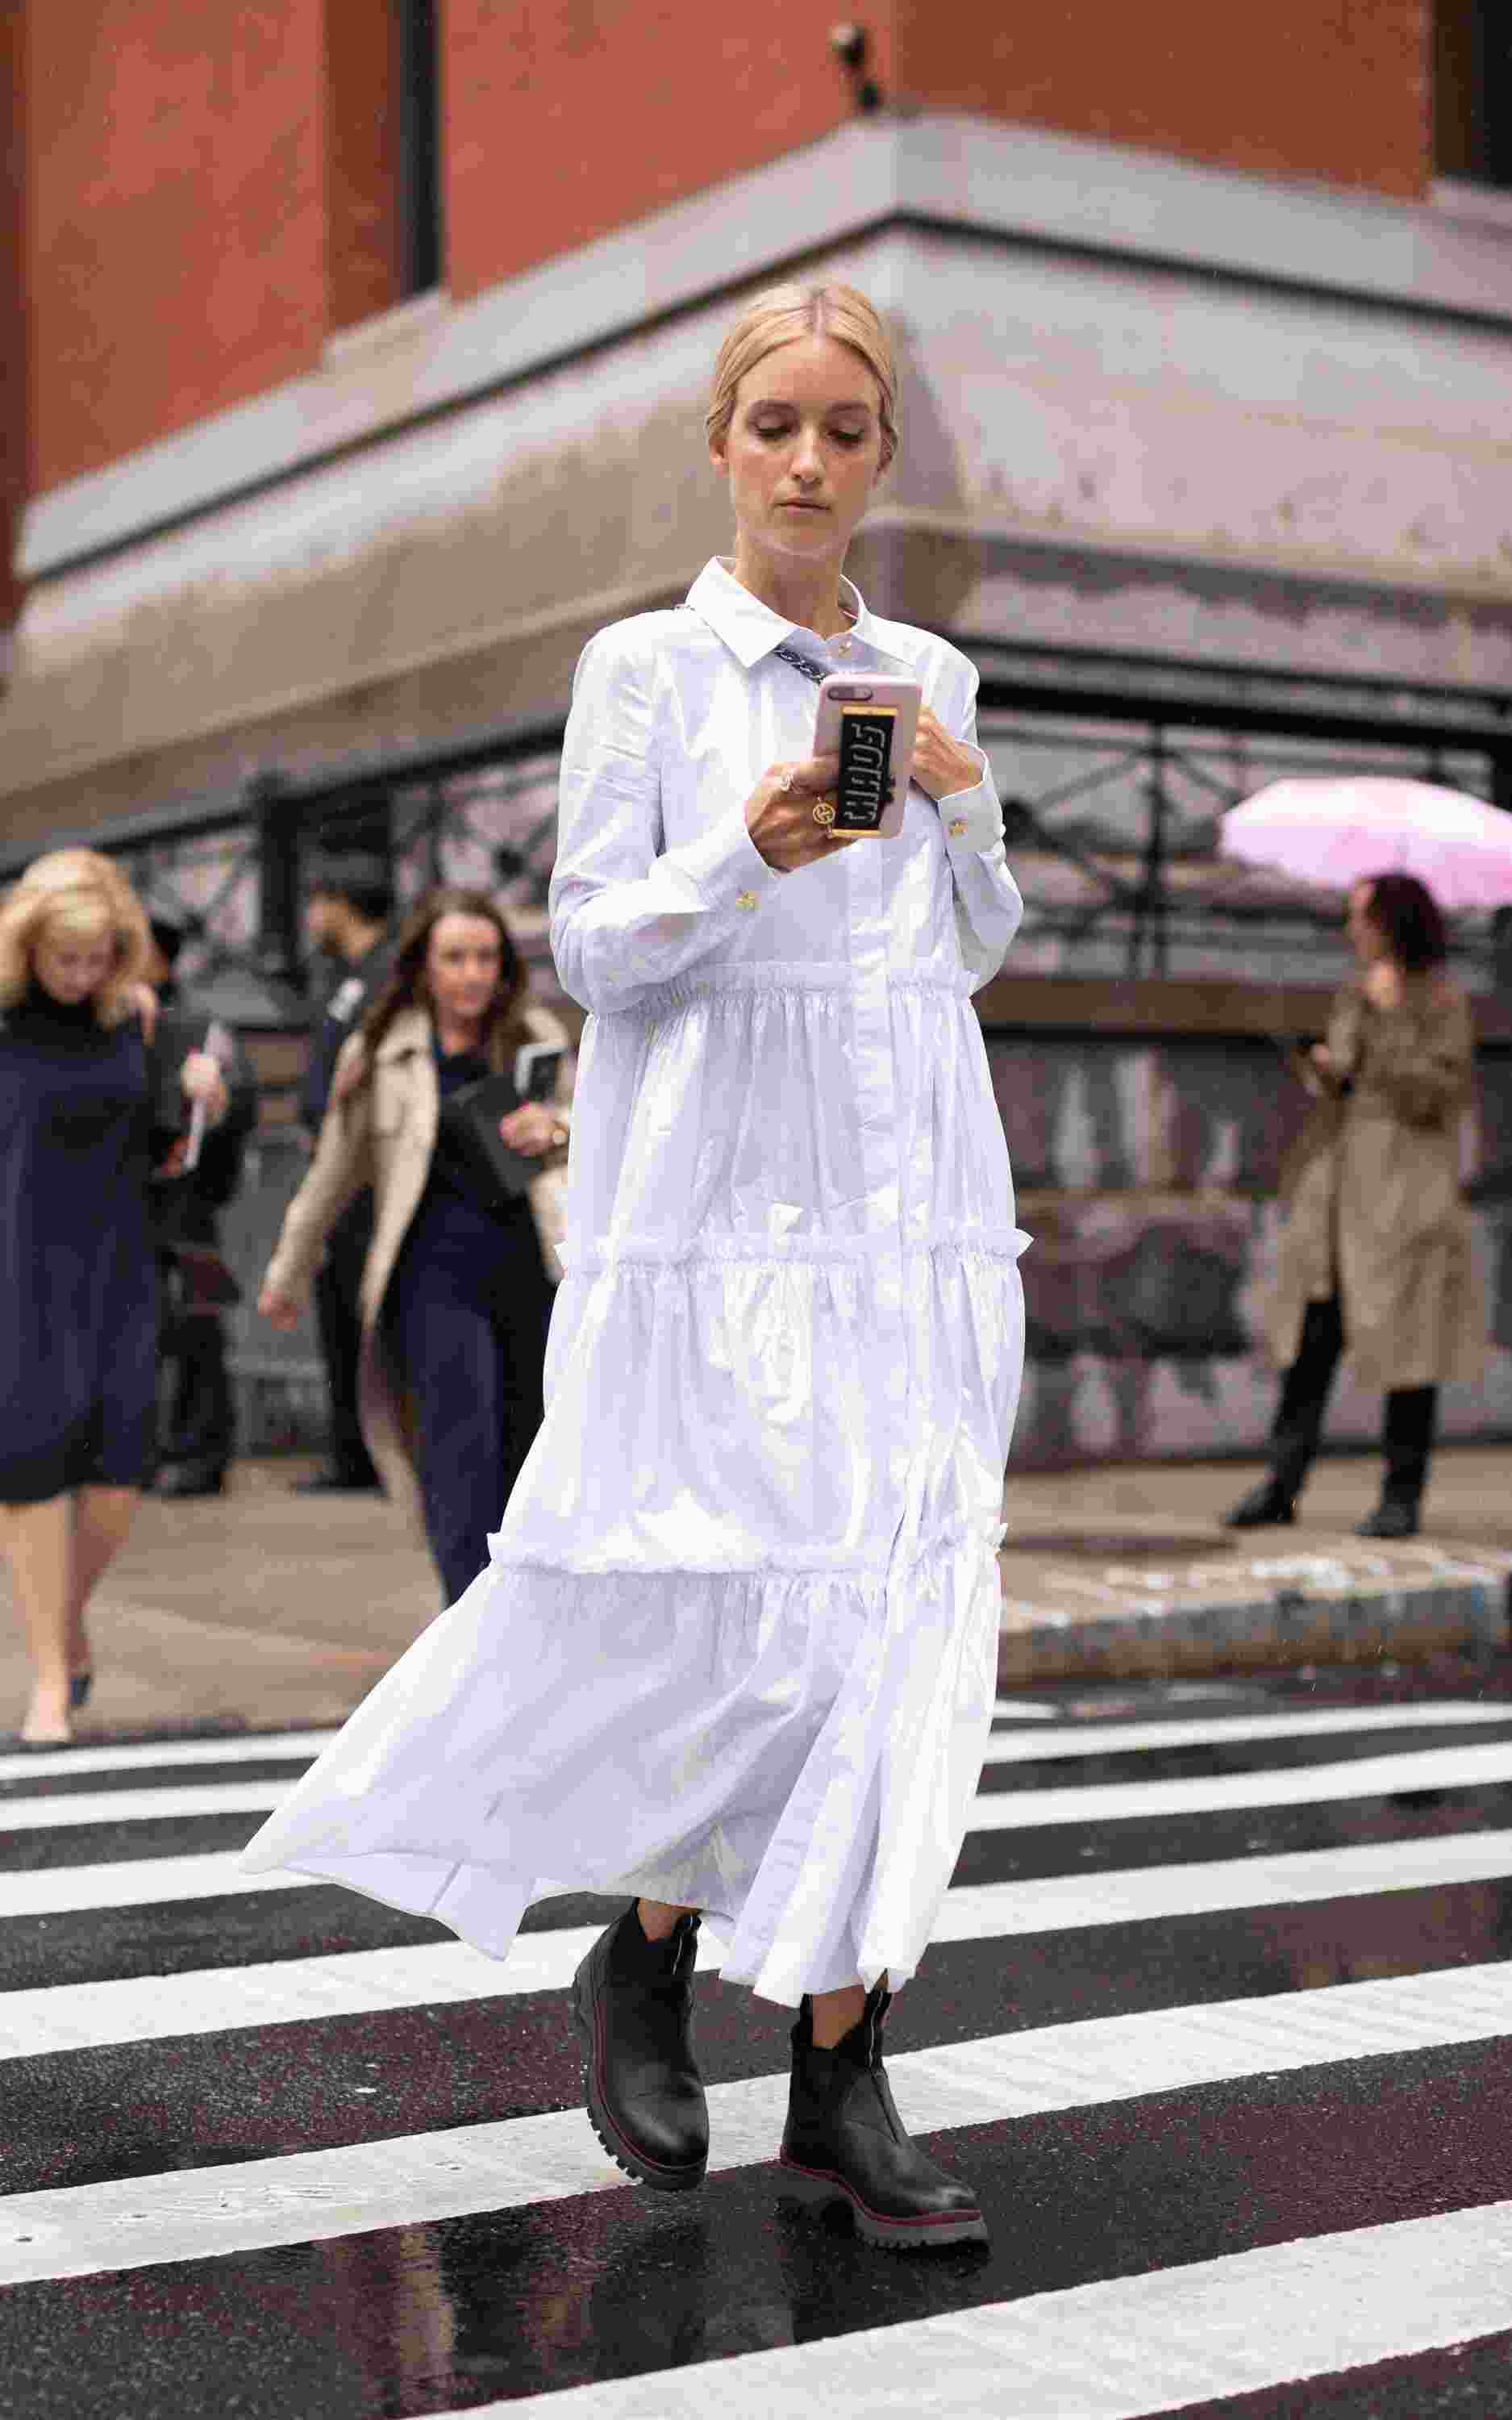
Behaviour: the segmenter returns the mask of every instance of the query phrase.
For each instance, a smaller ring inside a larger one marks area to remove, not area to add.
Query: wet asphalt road
[[[1019,2420],[1137,2420],[1142,2413],[1512,2418],[1512,1670],[1503,1662],[1410,1674],[1170,1688],[1065,1689],[1005,1703],[938,1942],[889,2023],[889,2060],[904,2118],[980,2189],[991,2247],[903,2259],[866,2250],[843,2227],[778,2211],[772,2187],[786,2020],[708,1973],[700,1985],[700,2056],[715,2100],[715,2164],[701,2195],[659,2199],[617,2180],[580,2118],[563,1984],[602,1901],[546,1903],[505,1969],[462,1952],[440,1929],[327,1887],[242,1888],[233,1856],[308,1754],[298,1734],[197,1747],[144,1740],[126,1764],[0,1758],[0,2420],[232,2414],[242,2420],[396,2420],[525,2404],[569,2420],[723,2414],[995,2412]]]

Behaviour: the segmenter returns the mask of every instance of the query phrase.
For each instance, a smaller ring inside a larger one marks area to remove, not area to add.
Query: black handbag
[[[448,1144],[463,1159],[483,1193],[512,1201],[523,1197],[545,1165],[543,1158],[520,1154],[505,1143],[499,1132],[500,1121],[529,1099],[548,1100],[554,1089],[562,1051],[538,1047],[532,1050],[527,1070],[517,1058],[516,1073],[526,1073],[526,1089],[522,1094],[512,1073],[492,1074],[455,1091],[441,1104],[440,1124]]]

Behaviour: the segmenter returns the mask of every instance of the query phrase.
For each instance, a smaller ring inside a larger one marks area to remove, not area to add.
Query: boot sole
[[[575,1977],[571,1991],[571,2018],[574,2030],[580,2037],[584,2052],[581,2073],[586,2109],[594,2133],[607,2154],[633,2180],[659,2192],[677,2193],[694,2190],[704,2182],[708,2160],[676,2167],[652,2162],[615,2123],[603,2097],[596,2075],[597,2052],[594,2025],[582,2001],[580,1979]]]
[[[778,2200],[816,2211],[834,2205],[850,2206],[856,2234],[868,2243],[895,2252],[923,2251],[968,2242],[988,2243],[989,2234],[980,2209],[910,2220],[890,2218],[871,2210],[849,2183],[837,2174],[809,2169],[779,2157]]]

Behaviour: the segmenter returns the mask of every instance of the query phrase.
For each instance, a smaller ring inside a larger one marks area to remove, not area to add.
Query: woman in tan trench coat
[[[374,1188],[374,1236],[363,1269],[359,1399],[363,1435],[390,1494],[420,1512],[449,1603],[458,1597],[486,1560],[486,1547],[541,1419],[545,1343],[563,1220],[571,1069],[564,1031],[551,1015],[525,1003],[525,973],[501,916],[485,892],[443,887],[418,904],[402,933],[392,976],[341,1055],[312,1168],[287,1211],[258,1305],[277,1326],[294,1324],[332,1224],[363,1187]],[[555,1043],[563,1051],[553,1102],[523,1101],[500,1121],[502,1140],[541,1167],[526,1197],[501,1198],[440,1112],[447,1096],[488,1075],[508,1072],[522,1041]]]
[[[1298,1069],[1317,1104],[1286,1173],[1287,1217],[1264,1326],[1267,1346],[1285,1373],[1271,1439],[1269,1476],[1226,1516],[1231,1528],[1288,1521],[1317,1446],[1329,1389],[1341,1355],[1365,1383],[1386,1389],[1384,1490],[1378,1509],[1359,1525],[1359,1535],[1391,1538],[1416,1533],[1442,1382],[1476,1379],[1484,1363],[1485,1309],[1458,1175],[1459,1118],[1472,1084],[1473,1032],[1467,1001],[1446,974],[1443,920],[1427,889],[1409,875],[1386,874],[1354,887],[1346,919],[1359,970],[1335,1001],[1328,1036]]]

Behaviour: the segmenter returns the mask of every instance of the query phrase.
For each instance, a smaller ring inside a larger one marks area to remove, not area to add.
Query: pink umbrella
[[[1225,814],[1219,850],[1226,857],[1284,874],[1294,879],[1341,890],[1385,871],[1410,873],[1426,885],[1443,910],[1488,909],[1512,902],[1512,814],[1458,792],[1400,778],[1363,776],[1343,778],[1294,778],[1275,782]]]

